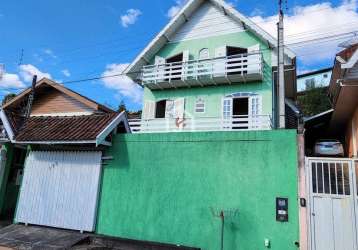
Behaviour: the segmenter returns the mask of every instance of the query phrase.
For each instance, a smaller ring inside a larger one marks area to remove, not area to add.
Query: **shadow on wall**
[[[121,140],[120,139],[119,137],[115,137],[113,143],[117,145],[117,144],[121,144],[122,145],[118,146],[120,148],[120,152],[113,152],[111,149],[110,152],[114,158],[114,163],[116,164],[110,164],[109,168],[118,168],[122,169],[129,170],[130,166],[130,156],[128,152],[128,148],[127,143]]]

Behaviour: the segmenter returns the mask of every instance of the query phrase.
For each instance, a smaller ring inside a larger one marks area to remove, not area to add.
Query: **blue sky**
[[[0,83],[1,95],[7,93],[10,88],[24,87],[30,84],[32,74],[36,73],[42,76],[47,76],[61,82],[69,81],[115,73],[124,68],[127,63],[131,62],[134,58],[169,20],[168,11],[175,12],[186,0],[100,0],[50,0],[23,1],[15,0],[3,0],[0,9],[0,35],[1,39],[0,54],[0,63],[4,63],[6,68],[6,76]],[[288,0],[287,40],[294,42],[313,39],[314,35],[327,36],[327,34],[342,33],[344,28],[348,31],[358,30],[357,0],[336,1]],[[117,107],[120,101],[124,100],[128,107],[133,110],[141,108],[140,98],[141,90],[127,79],[123,78],[105,81],[92,81],[69,84],[67,86],[101,103]],[[307,44],[297,48],[300,72],[332,65],[338,41],[325,44]],[[241,12],[250,17],[270,32],[275,33],[276,11],[276,1],[245,1],[235,0],[230,2]],[[21,60],[21,50],[25,51]]]

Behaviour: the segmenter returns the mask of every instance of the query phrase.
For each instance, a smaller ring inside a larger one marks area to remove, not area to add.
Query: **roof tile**
[[[30,142],[33,141],[76,141],[95,140],[99,133],[105,129],[118,114],[119,113],[110,113],[106,114],[96,114],[87,116],[53,117],[48,116],[40,117],[30,117],[24,124],[16,136],[16,141]]]

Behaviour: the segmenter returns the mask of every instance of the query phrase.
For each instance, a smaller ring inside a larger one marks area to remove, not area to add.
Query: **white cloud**
[[[39,54],[35,53],[33,55],[36,60],[40,62],[44,62],[42,61],[44,60]]]
[[[176,0],[175,2],[176,4],[174,6],[170,7],[170,8],[167,13],[167,15],[169,18],[173,18],[181,9],[187,2],[189,0]]]
[[[2,79],[0,79],[0,88],[24,88],[25,86],[25,85],[21,80],[17,74],[5,73],[4,72]]]
[[[51,49],[45,49],[44,52],[45,54],[55,59],[57,58],[57,57]]]
[[[121,16],[121,22],[122,26],[126,28],[130,25],[134,24],[137,21],[138,17],[143,13],[138,9],[130,9],[128,10],[127,10],[126,14]]]
[[[71,74],[69,70],[67,69],[65,69],[60,72],[62,72],[64,76],[69,77],[71,76]]]
[[[235,7],[237,5],[238,1],[239,0],[231,0],[233,1],[229,1],[226,3],[232,7]]]
[[[107,77],[103,79],[102,81],[105,87],[118,91],[118,94],[126,97],[130,99],[134,102],[137,103],[141,103],[142,99],[143,90],[142,89],[139,85],[135,83],[128,77],[124,75],[112,77],[108,77],[114,75],[118,74],[122,74],[124,70],[128,67],[128,64],[110,64],[106,66],[106,70],[105,71],[102,75],[102,77]]]
[[[320,61],[333,59],[337,51],[337,45],[343,41],[349,39],[349,36],[338,39],[334,38],[329,41],[323,43],[322,41],[316,43],[312,42],[303,44],[296,44],[305,41],[309,41],[315,39],[353,31],[357,30],[358,26],[357,0],[345,0],[339,5],[335,7],[329,2],[325,2],[318,4],[303,6],[298,6],[294,8],[293,13],[285,16],[285,37],[287,45],[296,52],[298,57],[303,63],[312,65]],[[278,20],[277,16],[262,17],[261,15],[257,15],[250,18],[256,23],[269,33],[276,37],[277,32],[276,24]]]
[[[19,68],[20,72],[19,73],[22,79],[26,82],[31,82],[33,78],[34,75],[37,75],[37,79],[40,80],[45,77],[50,79],[52,78],[50,74],[49,73],[45,73],[41,71],[36,67],[30,64],[26,64],[28,65],[21,65]]]

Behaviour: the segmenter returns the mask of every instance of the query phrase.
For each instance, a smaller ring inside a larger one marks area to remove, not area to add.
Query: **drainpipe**
[[[357,137],[356,130],[356,124],[354,120],[355,117],[353,115],[352,121],[352,125],[351,123],[352,129],[352,139],[353,153],[353,157],[356,158],[358,153],[357,150],[357,139],[356,135]]]

